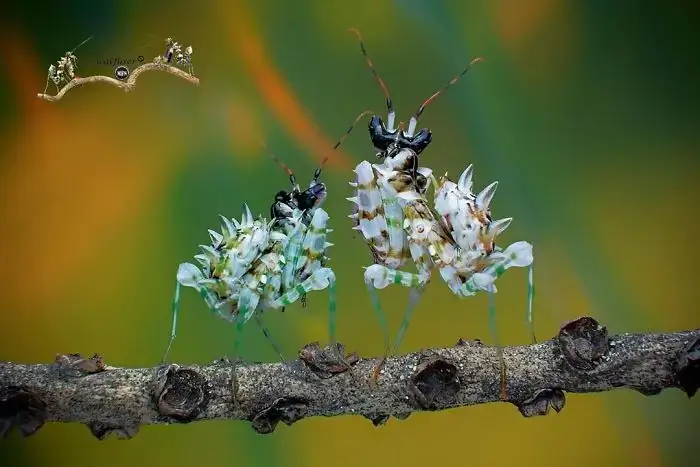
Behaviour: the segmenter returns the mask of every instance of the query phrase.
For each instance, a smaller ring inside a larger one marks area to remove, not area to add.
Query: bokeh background
[[[175,271],[207,238],[207,228],[218,228],[218,213],[239,217],[242,202],[266,214],[275,191],[287,187],[287,177],[258,146],[258,135],[306,182],[324,156],[331,158],[323,177],[331,190],[326,206],[334,226],[332,264],[339,278],[338,338],[363,355],[379,355],[383,340],[363,287],[361,266],[369,264],[368,248],[352,234],[348,221],[351,167],[372,154],[364,122],[337,152],[330,149],[357,113],[367,108],[384,113],[383,98],[347,28],[358,27],[403,119],[477,54],[487,58],[425,112],[422,122],[433,129],[434,141],[422,160],[437,172],[456,175],[473,162],[477,189],[499,179],[493,215],[516,218],[502,241],[528,240],[535,244],[536,318],[539,337],[552,337],[562,322],[585,314],[597,317],[613,332],[673,331],[699,327],[696,242],[700,128],[697,11],[687,2],[620,2],[367,0],[282,2],[272,1],[26,2],[8,7],[2,28],[0,162],[1,233],[0,360],[50,362],[57,352],[102,353],[111,366],[151,366],[157,363],[167,341]],[[47,425],[33,438],[0,440],[3,466],[141,465],[352,466],[365,465],[554,465],[681,466],[697,451],[700,405],[673,389],[650,399],[632,391],[571,395],[562,413],[526,420],[510,404],[496,404],[418,415],[377,428],[361,417],[305,420],[267,436],[257,436],[245,422],[210,422],[179,426],[147,426],[131,441],[96,441],[83,425]],[[94,38],[78,50],[80,76],[113,73],[100,60],[158,55],[166,36],[194,46],[194,67],[200,87],[167,74],[144,74],[131,94],[101,83],[75,89],[58,103],[39,101],[48,65],[91,34]],[[458,337],[490,339],[485,297],[458,301],[436,277],[416,312],[401,350],[452,345]],[[233,328],[208,313],[195,292],[184,290],[180,332],[171,357],[180,362],[206,362],[232,351]],[[327,339],[327,299],[323,293],[311,295],[308,308],[295,307],[266,321],[291,358],[305,342]],[[499,280],[498,323],[502,344],[526,344],[524,271],[512,270]],[[253,326],[244,336],[242,351],[247,358],[273,361],[276,354]],[[381,293],[394,330],[398,326],[408,291],[393,289]]]

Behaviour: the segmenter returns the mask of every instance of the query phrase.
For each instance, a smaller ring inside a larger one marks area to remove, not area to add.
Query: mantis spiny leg
[[[162,364],[166,361],[176,336],[177,326],[179,313],[180,303],[180,294],[181,286],[179,280],[176,279],[176,284],[172,306],[172,322],[170,338],[164,354],[162,360]]]

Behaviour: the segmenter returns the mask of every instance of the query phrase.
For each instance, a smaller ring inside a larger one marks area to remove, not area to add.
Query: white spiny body
[[[49,67],[48,72],[48,76],[51,81],[58,87],[58,86],[61,82],[63,80],[62,71],[60,75],[59,74],[56,65],[52,64]]]
[[[494,280],[506,269],[513,266],[528,266],[532,261],[532,246],[525,242],[517,242],[503,251],[493,244],[493,239],[507,228],[512,219],[491,220],[488,208],[498,183],[493,183],[476,196],[471,191],[471,165],[465,172],[458,186],[446,179],[442,180],[435,197],[435,215],[424,194],[417,191],[415,182],[402,161],[416,157],[412,150],[403,148],[393,157],[387,157],[382,164],[374,164],[364,161],[356,167],[357,181],[351,184],[357,188],[356,196],[348,199],[356,205],[356,212],[349,216],[356,221],[355,229],[360,231],[370,247],[375,263],[365,270],[365,281],[380,290],[395,282],[408,287],[422,287],[429,281],[432,270],[436,267],[452,292],[459,296],[470,296],[481,290],[495,292]],[[417,274],[399,270],[409,255],[417,268]],[[427,178],[433,178],[430,169],[420,167],[417,172]]]
[[[50,65],[48,69],[48,79],[54,83],[58,90],[59,85],[62,83],[66,84],[75,77],[75,71],[77,68],[77,57],[70,52],[68,52],[57,61],[57,65]]]
[[[493,182],[476,195],[472,191],[473,165],[464,170],[456,184],[444,176],[437,184],[435,196],[435,211],[441,216],[441,222],[448,231],[458,247],[456,256],[449,266],[440,270],[442,277],[448,284],[453,293],[462,296],[474,295],[477,290],[496,292],[495,280],[510,267],[528,267],[533,263],[532,245],[523,241],[514,242],[504,250],[495,245],[495,239],[512,223],[512,218],[508,218],[492,221],[489,207],[499,182]]]
[[[188,263],[180,264],[177,276],[180,285],[197,289],[211,309],[227,320],[247,322],[256,312],[282,308],[296,301],[309,291],[325,289],[334,278],[332,270],[319,266],[325,257],[325,249],[331,245],[326,240],[328,214],[320,208],[315,210],[309,226],[301,222],[302,213],[298,212],[285,229],[275,229],[275,220],[269,222],[262,217],[254,220],[248,206],[240,222],[223,217],[222,233],[209,230],[213,245],[201,245],[202,253],[195,256],[201,267]]]
[[[60,68],[60,64],[63,64],[66,73],[69,79],[73,79],[75,76],[75,70],[77,66],[78,61],[77,56],[70,52],[68,52],[59,62],[59,70]]]
[[[279,276],[285,261],[283,250],[288,237],[282,233],[271,230],[273,225],[264,218],[254,219],[247,206],[240,222],[222,216],[221,234],[210,229],[211,245],[200,245],[202,252],[194,257],[201,264],[201,268],[191,263],[182,263],[179,267],[177,275],[178,282],[183,286],[192,287],[198,290],[211,310],[229,321],[247,321],[252,317],[261,298],[264,304],[275,300],[281,287],[275,276]]]
[[[190,263],[183,263],[178,267],[170,340],[164,356],[165,361],[176,336],[181,286],[194,288],[198,291],[210,310],[226,320],[236,324],[237,331],[254,316],[264,334],[284,362],[282,353],[262,322],[262,312],[270,310],[280,310],[301,299],[304,305],[307,292],[329,288],[331,317],[335,311],[334,292],[335,274],[323,264],[328,258],[325,253],[332,244],[326,241],[327,234],[332,230],[327,228],[329,216],[320,206],[325,198],[325,186],[317,182],[320,169],[310,187],[323,187],[313,205],[300,209],[296,202],[285,196],[282,214],[271,208],[271,221],[261,217],[255,220],[246,204],[241,222],[221,216],[222,224],[221,233],[209,230],[212,245],[200,245],[202,253],[194,256],[201,266]],[[335,328],[331,318],[331,332]],[[276,198],[275,207],[281,201]]]

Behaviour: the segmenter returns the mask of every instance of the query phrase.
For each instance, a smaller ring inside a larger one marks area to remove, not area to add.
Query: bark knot
[[[105,366],[103,357],[97,353],[89,358],[84,358],[80,353],[74,353],[70,354],[57,354],[54,363],[60,374],[70,377],[80,377],[101,372],[105,370]]]
[[[453,402],[461,386],[458,376],[457,366],[437,355],[432,355],[423,360],[418,366],[409,381],[409,391],[417,405],[424,410],[436,410],[446,406]]]
[[[181,422],[189,422],[195,419],[208,405],[211,395],[211,386],[201,374],[191,369],[182,369],[177,365],[169,365],[158,369],[156,373],[155,396],[158,412],[162,415]]]
[[[273,432],[280,421],[288,425],[290,425],[306,416],[308,409],[309,401],[299,397],[290,396],[277,398],[273,403],[259,411],[252,419],[252,426],[255,431],[260,434],[269,434]]]
[[[602,326],[594,319],[590,317],[582,317],[565,324],[560,330],[557,340],[561,351],[566,361],[574,368],[580,370],[589,371],[593,369],[598,365],[608,349],[608,333],[606,327]]]
[[[530,398],[516,405],[521,413],[526,418],[539,415],[543,416],[548,414],[551,406],[558,414],[562,410],[565,405],[566,399],[564,391],[558,388],[546,388],[538,391]]]
[[[23,437],[35,434],[43,425],[46,418],[46,404],[31,392],[20,387],[12,386],[0,388],[0,437],[5,437],[10,432],[12,428],[17,428]]]

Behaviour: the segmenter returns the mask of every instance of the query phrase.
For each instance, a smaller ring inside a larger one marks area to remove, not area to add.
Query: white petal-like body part
[[[475,273],[472,277],[474,285],[476,286],[478,290],[491,291],[494,283],[496,279],[491,275],[483,273]]]
[[[212,242],[212,244],[217,245],[223,240],[224,236],[215,231],[211,230],[209,230],[210,238]]]
[[[182,286],[188,287],[199,288],[198,283],[204,277],[201,271],[194,264],[188,263],[182,263],[179,267],[177,273],[177,280]]]
[[[472,192],[473,167],[474,166],[470,164],[463,172],[460,176],[458,183],[458,187],[463,193],[467,194]]]
[[[508,246],[502,253],[507,258],[509,266],[514,267],[526,267],[531,265],[534,261],[533,248],[530,243],[523,241],[518,241]]]
[[[385,220],[378,210],[383,207],[383,201],[380,193],[375,181],[374,171],[370,163],[364,161],[356,167],[358,188],[356,197],[358,210],[361,212],[370,214],[370,216],[363,216],[359,218],[359,226],[364,237],[369,239],[376,238],[381,235],[381,231],[386,229],[386,224]]]
[[[476,206],[481,210],[487,210],[492,200],[498,186],[498,181],[492,183],[485,188],[477,195],[476,202]]]
[[[434,203],[436,211],[443,217],[454,217],[459,211],[459,206],[458,202],[461,198],[457,186],[454,182],[447,180],[442,183],[435,195]]]

